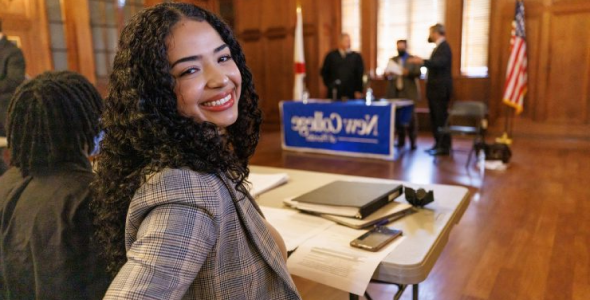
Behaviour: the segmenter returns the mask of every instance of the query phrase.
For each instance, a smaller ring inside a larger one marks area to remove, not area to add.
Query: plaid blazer
[[[154,175],[138,189],[131,202],[127,216],[125,235],[128,260],[109,287],[105,299],[300,299],[299,295],[277,245],[263,221],[259,208],[251,197],[235,190],[234,184],[222,174],[206,174],[183,169],[166,169]]]

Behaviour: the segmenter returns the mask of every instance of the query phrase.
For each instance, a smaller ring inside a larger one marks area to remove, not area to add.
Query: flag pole
[[[509,117],[511,109],[512,108],[504,104],[505,110],[505,122],[504,131],[501,137],[496,137],[496,142],[508,145],[512,144],[512,139],[510,138],[512,135],[512,121],[511,121],[514,115],[514,113],[510,114],[513,116]]]
[[[305,73],[306,75],[305,64],[303,38],[303,24],[301,6],[300,1],[297,1],[296,12],[296,22],[294,38],[294,75],[293,98],[294,100],[306,102],[309,95],[306,88],[305,81]]]

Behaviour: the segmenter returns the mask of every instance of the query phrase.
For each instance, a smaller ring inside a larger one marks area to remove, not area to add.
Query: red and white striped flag
[[[523,109],[523,103],[524,97],[527,91],[527,60],[525,34],[525,26],[524,19],[525,15],[523,2],[519,0],[516,3],[516,7],[515,18],[512,24],[511,45],[511,52],[508,64],[503,102],[516,109],[516,114],[520,114]]]
[[[302,100],[305,87],[305,64],[304,55],[303,34],[301,8],[297,6],[297,21],[295,29],[294,54],[294,72],[295,76],[294,80],[293,97],[294,100]]]

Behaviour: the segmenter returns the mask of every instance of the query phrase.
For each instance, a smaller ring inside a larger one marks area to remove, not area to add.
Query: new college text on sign
[[[326,153],[343,155],[369,157],[393,160],[393,146],[392,139],[395,121],[395,105],[387,102],[373,102],[372,106],[367,105],[362,101],[301,103],[303,102],[281,101],[280,106],[282,121],[282,129],[283,149]]]

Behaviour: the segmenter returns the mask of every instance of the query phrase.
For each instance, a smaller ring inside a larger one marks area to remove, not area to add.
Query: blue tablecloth
[[[389,100],[377,101],[368,106],[364,101],[358,100],[343,102],[333,102],[322,100],[311,100],[307,103],[291,101],[282,101],[280,105],[282,121],[283,148],[290,150],[317,152],[344,155],[369,157],[385,159],[393,159],[394,150],[392,142],[396,118],[400,125],[409,123],[413,108],[412,101]]]

